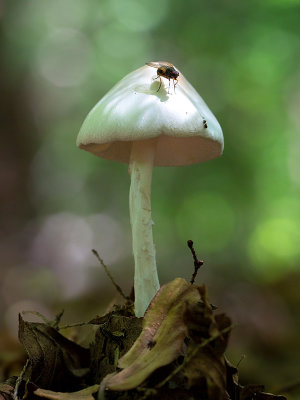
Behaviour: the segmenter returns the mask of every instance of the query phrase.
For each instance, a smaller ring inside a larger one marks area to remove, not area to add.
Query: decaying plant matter
[[[0,400],[21,399],[36,400],[43,398],[56,400],[131,399],[171,399],[244,400],[258,399],[265,400],[284,400],[284,397],[265,393],[260,385],[241,386],[238,382],[238,370],[228,362],[224,354],[232,326],[230,319],[224,314],[218,313],[208,300],[205,285],[197,286],[187,282],[181,278],[177,278],[160,288],[143,318],[134,317],[133,303],[129,300],[122,306],[115,306],[113,311],[103,316],[94,318],[85,325],[97,330],[89,348],[84,348],[63,336],[60,331],[59,320],[55,324],[26,322],[20,316],[19,337],[25,349],[29,360],[18,380],[11,379],[0,386]]]

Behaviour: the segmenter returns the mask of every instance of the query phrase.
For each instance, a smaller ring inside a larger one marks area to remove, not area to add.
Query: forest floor
[[[199,286],[194,284],[197,273],[202,264],[198,259],[190,242],[195,268],[193,276],[190,282],[177,278],[161,287],[149,306],[143,318],[135,318],[133,299],[125,296],[119,286],[115,285],[125,299],[122,305],[115,305],[109,313],[80,324],[63,326],[61,322],[62,312],[52,321],[47,321],[42,315],[43,323],[29,322],[19,315],[19,339],[25,351],[27,361],[19,375],[10,377],[0,385],[0,400],[38,400],[42,398],[57,400],[116,400],[135,399],[210,400],[285,400],[284,395],[265,393],[263,385],[250,384],[243,386],[239,383],[238,368],[230,363],[225,355],[231,330],[234,328],[229,317],[209,302],[205,285]],[[83,326],[89,331],[90,341],[87,348],[78,344],[78,333],[74,339],[73,329]]]

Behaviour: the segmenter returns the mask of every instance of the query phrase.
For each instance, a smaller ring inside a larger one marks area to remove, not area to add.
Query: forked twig
[[[193,241],[188,239],[187,244],[191,251],[193,257],[194,263],[194,270],[190,283],[193,284],[194,284],[199,268],[204,264],[204,261],[202,260],[198,260],[196,253],[193,246]]]

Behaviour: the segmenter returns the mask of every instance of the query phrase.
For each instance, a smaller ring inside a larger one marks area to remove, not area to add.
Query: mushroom
[[[80,148],[106,159],[129,163],[129,172],[131,179],[129,202],[133,252],[135,264],[134,284],[135,296],[135,315],[139,317],[143,316],[150,302],[159,288],[159,283],[156,264],[155,247],[153,242],[151,208],[151,186],[153,166],[180,166],[203,162],[217,157],[222,154],[224,144],[222,130],[218,122],[203,100],[192,86],[179,71],[177,90],[168,89],[168,79],[162,78],[163,84],[158,90],[160,84],[153,73],[153,68],[144,66],[127,75],[110,90],[96,105],[90,112],[83,123],[77,139],[77,144]]]

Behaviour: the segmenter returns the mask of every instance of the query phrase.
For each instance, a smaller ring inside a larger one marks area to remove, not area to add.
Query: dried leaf
[[[196,286],[191,285],[181,278],[178,278],[163,286],[152,301],[145,315],[143,323],[143,331],[132,347],[119,362],[119,367],[124,369],[117,374],[109,376],[105,378],[105,385],[107,389],[120,391],[135,388],[140,384],[154,371],[158,368],[170,363],[178,357],[182,350],[183,342],[187,334],[187,329],[183,319],[183,315],[188,304],[196,304],[199,300],[199,293]]]
[[[9,400],[13,399],[13,395],[14,389],[11,385],[4,383],[0,383],[0,400]]]
[[[287,399],[283,396],[279,395],[275,395],[268,393],[266,393],[262,390],[264,390],[264,385],[259,385],[251,384],[240,388],[240,394],[239,399],[242,400],[251,400],[254,398],[257,400],[285,400]]]
[[[124,355],[131,347],[140,334],[142,329],[142,318],[128,317],[114,314],[110,314],[108,319],[100,325],[96,333],[94,342],[90,345],[91,355],[91,373],[93,382],[100,382],[108,373],[116,372],[117,366],[118,358]]]
[[[96,400],[94,399],[93,394],[97,393],[98,389],[99,389],[99,385],[93,385],[82,390],[75,392],[70,393],[66,392],[55,392],[48,390],[37,388],[33,393],[37,396],[42,398],[46,398],[52,400]]]
[[[207,398],[210,400],[223,400],[226,392],[226,370],[223,358],[218,358],[208,346],[199,350],[196,356],[192,358],[190,362],[189,361],[184,369],[184,375],[186,376],[189,388],[196,386],[204,385],[207,392]]]
[[[57,330],[46,324],[26,322],[19,315],[19,337],[20,341],[24,346],[30,360],[29,376],[30,380],[38,386],[46,389],[72,391],[77,390],[85,380],[88,371],[89,363],[89,350],[82,347],[62,336]]]
[[[238,369],[232,364],[228,361],[226,357],[225,356],[226,375],[227,387],[227,391],[229,395],[232,400],[240,400],[239,395],[241,387],[239,384],[239,382]]]
[[[235,367],[226,359],[225,361],[227,373],[226,372],[227,380],[227,390],[230,396],[230,399],[235,400],[251,400],[255,398],[257,400],[286,400],[286,397],[279,395],[275,395],[268,393],[264,393],[264,385],[251,384],[243,386],[239,384],[238,377],[238,371],[236,367]]]
[[[224,334],[222,330],[228,330],[231,325],[230,319],[224,314],[214,315],[212,308],[207,298],[205,287],[198,287],[201,295],[202,302],[188,307],[184,315],[184,319],[188,329],[191,340],[189,344],[185,364],[182,372],[187,379],[187,384],[188,388],[199,387],[203,387],[209,400],[221,400],[229,398],[226,389],[226,367],[224,353],[228,342],[229,332]],[[211,343],[201,347],[201,343],[208,339],[212,339]]]
[[[116,305],[116,303],[113,307],[113,310],[104,315],[98,316],[95,317],[87,323],[92,324],[99,325],[107,322],[114,316],[135,317],[134,310],[134,303],[130,301],[124,305]]]
[[[274,395],[270,393],[262,392],[258,392],[260,393],[256,393],[255,399],[260,400],[287,400],[285,396],[279,395]],[[252,396],[251,400],[252,400],[253,396]],[[250,398],[248,399],[250,400]]]

